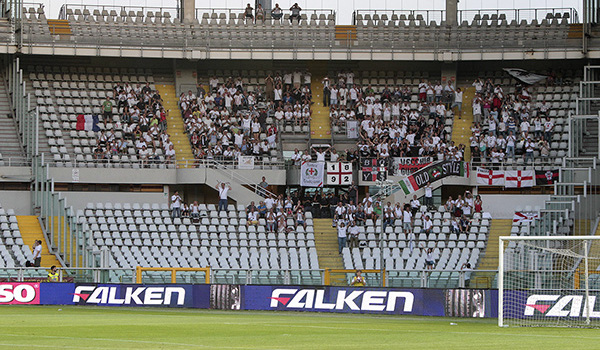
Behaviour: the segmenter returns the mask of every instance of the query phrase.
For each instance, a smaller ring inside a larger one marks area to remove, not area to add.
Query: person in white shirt
[[[42,248],[42,244],[41,240],[36,240],[34,244],[33,251],[33,267],[40,267],[41,265]]]
[[[431,220],[429,215],[426,215],[424,220],[423,223],[423,232],[427,234],[431,233],[433,225],[432,220]]]
[[[425,198],[424,203],[429,209],[433,207],[433,190],[431,185],[430,182],[428,182],[425,188]]]
[[[177,191],[172,195],[171,200],[172,218],[177,218],[181,216],[181,207],[182,199],[178,192],[179,191]]]
[[[405,206],[404,210],[403,211],[403,229],[405,234],[410,234],[412,231],[412,218],[413,216],[411,212],[409,211],[408,206]]]
[[[346,227],[344,222],[342,221],[340,222],[339,222],[337,226],[338,242],[339,250],[339,254],[341,254],[343,249],[346,245],[347,235],[347,227]]]
[[[257,211],[256,212],[254,207],[252,207],[248,213],[247,216],[247,226],[252,225],[258,225],[258,217],[259,215]]]
[[[325,162],[325,157],[327,152],[331,150],[331,147],[329,147],[325,149],[321,149],[311,146],[315,151],[317,158],[316,162]]]
[[[413,216],[419,211],[421,205],[416,195],[414,195],[413,198],[410,203],[411,209]]]
[[[218,210],[219,212],[222,210],[226,211],[228,206],[228,191],[231,190],[231,186],[228,184],[217,181],[217,186],[219,194]]]

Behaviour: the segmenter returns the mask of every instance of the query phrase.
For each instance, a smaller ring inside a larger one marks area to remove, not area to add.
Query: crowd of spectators
[[[126,155],[132,155],[130,149],[135,149],[135,154],[144,166],[153,163],[173,162],[175,158],[175,152],[174,147],[167,132],[167,112],[163,106],[163,101],[158,91],[152,89],[149,83],[142,85],[138,84],[132,85],[128,83],[121,84],[117,83],[113,88],[114,102],[109,96],[102,103],[101,108],[106,130],[100,132],[93,153],[94,159],[99,160],[111,159],[115,156]],[[114,118],[112,112],[115,103],[120,118]]]
[[[455,91],[451,81],[444,85],[439,82],[433,83],[423,79],[418,86],[412,87],[406,85],[393,87],[386,85],[381,88],[377,88],[370,85],[362,86],[355,82],[354,73],[350,71],[342,71],[335,77],[326,77],[323,81],[323,104],[330,107],[330,116],[332,125],[344,126],[346,121],[355,120],[359,122],[360,138],[358,145],[360,156],[371,158],[410,157],[431,156],[439,160],[451,159],[462,160],[464,156],[464,145],[454,145],[449,139],[450,135],[446,126],[446,119],[455,116],[451,107],[461,108],[461,104],[454,103],[458,95],[462,101],[462,93],[459,88]]]
[[[517,84],[514,93],[506,93],[501,85],[495,84],[490,80],[477,79],[473,84],[476,94],[472,103],[474,122],[471,128],[472,133],[470,144],[473,161],[477,163],[492,164],[498,164],[507,159],[515,159],[515,157],[522,157],[524,163],[534,163],[536,157],[540,157],[542,163],[548,162],[550,148],[555,126],[554,122],[549,115],[551,104],[546,101],[533,102],[531,93],[528,87]]]
[[[277,127],[274,123],[267,124],[267,111],[263,102],[262,92],[249,91],[245,88],[242,77],[235,78],[229,77],[222,84],[217,77],[211,77],[209,81],[209,92],[198,89],[198,95],[191,91],[181,94],[179,102],[184,122],[184,129],[188,133],[194,154],[196,159],[234,160],[241,155],[251,155],[259,157],[268,157],[273,149],[277,148]]]
[[[285,199],[283,193],[278,196],[266,195],[265,201],[260,201],[257,206],[254,201],[247,206],[246,211],[247,219],[246,226],[258,226],[263,219],[267,232],[287,233],[293,231],[298,227],[306,228],[306,218],[304,205],[298,197],[288,195]]]

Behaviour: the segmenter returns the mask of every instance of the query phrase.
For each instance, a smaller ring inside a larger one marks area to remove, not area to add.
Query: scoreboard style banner
[[[387,179],[388,175],[388,170],[390,167],[390,163],[388,158],[360,158],[361,174],[361,178],[362,182],[370,182],[383,181]]]
[[[343,313],[355,313],[466,317],[497,317],[498,290],[452,289],[403,289],[399,288],[311,286],[265,285],[177,284],[123,284],[63,283],[18,283],[0,282],[0,305],[20,304],[102,306],[123,307],[158,307],[236,310],[307,311]],[[515,296],[526,300],[526,296],[517,295]]]
[[[393,162],[395,171],[395,175],[410,175],[415,172],[425,167],[433,162],[433,157],[394,157]]]
[[[327,162],[327,185],[350,185],[352,182],[352,163],[340,162]]]

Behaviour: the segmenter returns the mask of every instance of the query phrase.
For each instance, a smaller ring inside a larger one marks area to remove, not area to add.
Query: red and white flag
[[[512,188],[533,187],[535,183],[535,174],[534,170],[507,170],[505,173],[505,187]]]
[[[536,219],[538,218],[538,214],[535,212],[515,212],[514,216],[513,217],[513,222],[532,222]]]
[[[484,185],[503,186],[505,181],[505,175],[504,171],[498,170],[492,170],[481,168],[477,168],[477,184]]]

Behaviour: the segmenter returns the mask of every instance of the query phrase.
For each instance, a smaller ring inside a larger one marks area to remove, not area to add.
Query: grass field
[[[218,311],[178,309],[124,308],[58,306],[1,306],[0,311],[0,348],[103,349],[387,349],[592,349],[600,347],[600,331],[593,329],[546,328],[498,328],[494,319],[483,320],[419,317],[321,314],[317,313]]]

